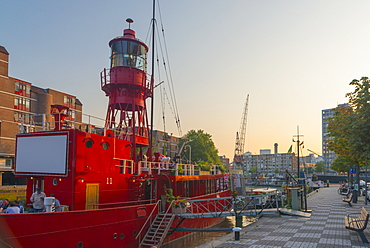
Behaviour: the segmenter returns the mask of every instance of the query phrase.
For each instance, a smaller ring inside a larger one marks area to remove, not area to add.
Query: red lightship
[[[182,165],[183,176],[179,171],[179,165],[166,161],[151,160],[150,134],[146,102],[153,94],[153,79],[146,71],[148,46],[135,37],[135,31],[129,28],[124,30],[123,36],[112,39],[109,43],[111,50],[111,67],[101,72],[101,87],[109,98],[108,109],[104,128],[96,128],[89,124],[75,125],[65,121],[69,110],[67,106],[54,105],[52,113],[54,121],[40,131],[21,134],[17,135],[15,175],[27,177],[27,201],[38,186],[48,195],[54,193],[67,211],[55,212],[14,214],[0,214],[0,247],[79,247],[148,247],[172,241],[190,233],[174,231],[176,227],[205,228],[221,221],[222,217],[202,218],[184,218],[179,214],[173,213],[170,205],[177,202],[166,203],[169,193],[168,189],[172,189],[173,196],[180,196],[183,209],[190,206],[183,204],[194,199],[203,199],[220,198],[230,196],[230,191],[227,187],[227,175],[214,173],[210,175],[197,175],[194,165]],[[155,231],[154,236],[149,234],[158,219],[172,229],[167,229],[163,232]],[[144,241],[149,236],[155,241]],[[211,206],[207,211],[217,211]]]

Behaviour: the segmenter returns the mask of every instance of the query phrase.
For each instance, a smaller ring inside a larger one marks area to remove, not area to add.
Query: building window
[[[30,97],[30,93],[31,85],[28,83],[17,81],[15,81],[15,87],[14,91],[15,91],[14,93],[18,95],[27,96],[25,97]]]
[[[30,119],[31,119],[29,114],[21,112],[15,111],[14,114],[14,121],[17,122],[23,123],[27,124],[30,123]]]
[[[65,95],[64,98],[64,105],[70,108],[75,108],[76,99],[75,98],[71,96]]]

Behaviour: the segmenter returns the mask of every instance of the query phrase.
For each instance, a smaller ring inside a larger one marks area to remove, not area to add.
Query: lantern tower
[[[119,138],[132,141],[132,157],[136,162],[136,148],[140,148],[140,154],[142,148],[148,146],[150,134],[146,104],[146,99],[152,96],[153,92],[152,77],[146,73],[147,69],[147,58],[148,46],[144,43],[135,37],[135,31],[130,29],[130,25],[134,21],[128,17],[129,28],[124,30],[123,35],[112,39],[109,43],[111,50],[110,64],[110,69],[104,69],[101,73],[101,85],[102,89],[109,98],[108,108],[106,117],[105,128],[114,131],[107,134]]]

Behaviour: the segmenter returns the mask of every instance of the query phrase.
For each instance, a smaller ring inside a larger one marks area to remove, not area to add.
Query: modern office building
[[[328,136],[328,130],[329,118],[333,118],[335,111],[336,108],[332,108],[330,109],[326,109],[322,110],[322,156],[324,160],[326,171],[325,169],[326,173],[330,173],[330,167],[334,160],[337,156],[334,152],[328,149],[328,145],[327,143],[332,137]],[[345,106],[350,106],[348,105],[350,104],[347,103],[343,104],[338,104],[337,108],[338,107]]]
[[[41,130],[41,124],[47,125],[52,118],[50,114],[52,109],[51,105],[59,105],[69,107],[69,115],[66,120],[75,123],[82,123],[82,103],[74,96],[66,93],[51,89],[45,89],[35,86],[32,83],[8,76],[9,60],[9,54],[5,47],[0,46],[0,184],[7,184],[22,183],[20,179],[15,178],[12,172],[13,170],[15,151],[15,140],[16,134],[24,132]]]

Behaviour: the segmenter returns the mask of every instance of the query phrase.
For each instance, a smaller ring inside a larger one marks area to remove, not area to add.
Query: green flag
[[[287,153],[292,153],[292,145],[291,145]]]

